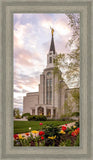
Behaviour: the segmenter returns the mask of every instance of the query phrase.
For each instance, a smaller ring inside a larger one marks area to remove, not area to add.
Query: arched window
[[[51,76],[51,72],[48,72],[47,75],[47,77]]]
[[[49,72],[47,73],[46,86],[46,103],[48,104],[52,104],[52,76],[51,72]]]
[[[44,115],[44,108],[43,107],[39,107],[38,110],[38,115]]]
[[[47,117],[51,117],[51,109],[47,109]]]
[[[32,115],[35,115],[35,109],[32,109]]]

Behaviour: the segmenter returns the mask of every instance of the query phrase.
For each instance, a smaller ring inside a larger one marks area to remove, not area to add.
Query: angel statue
[[[50,27],[52,36],[53,36],[54,30],[52,27]]]

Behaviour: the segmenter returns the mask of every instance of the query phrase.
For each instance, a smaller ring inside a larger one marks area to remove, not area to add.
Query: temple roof
[[[55,48],[53,34],[52,36],[50,48],[50,51],[53,51],[53,54],[55,54]]]

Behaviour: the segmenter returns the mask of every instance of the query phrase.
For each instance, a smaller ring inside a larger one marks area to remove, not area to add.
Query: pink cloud
[[[68,40],[71,36],[71,29],[68,25],[68,20],[65,14],[24,14],[24,18],[23,19],[23,14],[17,14],[15,15],[14,36],[14,81],[15,97],[14,97],[16,101],[22,103],[22,99],[24,95],[28,92],[38,91],[38,85],[40,81],[39,76],[42,72],[46,65],[47,59],[47,54],[49,50],[51,38],[51,34],[50,27],[54,27],[55,31],[54,33],[55,45],[57,53],[69,52],[69,48],[65,48],[65,46]],[[15,106],[19,105],[15,102]]]

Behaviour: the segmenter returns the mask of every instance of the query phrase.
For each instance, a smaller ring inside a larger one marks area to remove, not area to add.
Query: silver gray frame
[[[62,159],[84,159],[93,160],[92,148],[93,150],[93,126],[92,119],[93,113],[92,104],[93,102],[92,97],[93,93],[92,88],[93,85],[92,80],[93,80],[92,53],[93,49],[91,43],[92,45],[93,40],[92,36],[93,34],[92,30],[93,26],[92,20],[93,20],[93,6],[92,0],[79,0],[81,1],[75,0],[34,0],[1,0],[0,3],[1,10],[0,17],[1,22],[0,33],[1,42],[0,45],[0,75],[1,73],[0,80],[0,113],[1,115],[0,126],[1,131],[0,132],[0,153],[1,159],[15,159],[15,160],[19,158],[23,160],[24,159],[40,160],[41,159],[45,160],[47,159],[52,160],[57,159],[55,160]],[[80,23],[81,28],[80,33],[80,146],[78,147],[14,147],[13,144],[13,88],[13,13],[80,13],[81,20]]]

